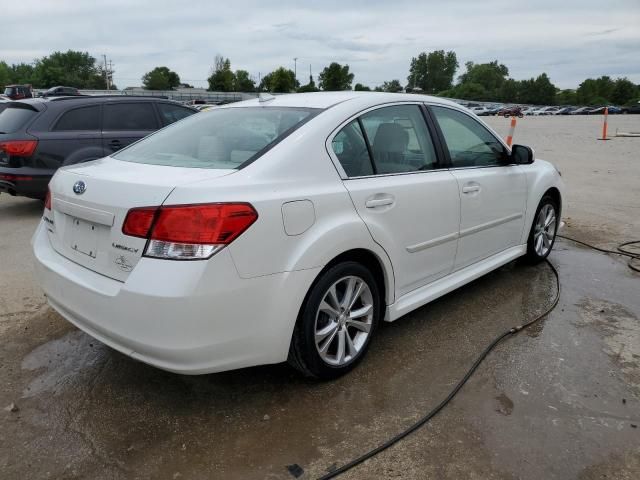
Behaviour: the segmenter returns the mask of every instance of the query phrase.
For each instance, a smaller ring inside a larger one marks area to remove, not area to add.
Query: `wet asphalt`
[[[0,196],[0,478],[185,479],[290,479],[287,465],[298,464],[305,472],[300,478],[314,478],[373,447],[405,428],[443,399],[481,351],[497,335],[546,309],[555,296],[555,276],[546,264],[532,266],[515,261],[379,330],[365,361],[352,373],[334,382],[318,383],[303,378],[284,364],[194,377],[171,374],[146,366],[112,350],[67,323],[47,305],[34,280],[28,241],[42,211],[40,202]],[[449,406],[420,431],[339,478],[552,479],[640,479],[640,276],[627,268],[625,261],[559,240],[550,258],[559,271],[562,289],[558,307],[543,321],[498,345]],[[640,238],[639,224],[634,218],[615,231],[581,206],[576,195],[566,234],[611,245],[628,238],[629,232]],[[632,218],[640,200],[632,191],[613,208],[618,216],[625,207]],[[563,169],[582,168],[567,161]]]

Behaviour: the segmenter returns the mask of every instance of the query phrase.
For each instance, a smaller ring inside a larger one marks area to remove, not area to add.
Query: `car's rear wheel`
[[[533,263],[537,263],[542,261],[547,258],[551,251],[555,242],[559,222],[558,207],[556,200],[551,195],[545,195],[541,200],[537,209],[528,239],[526,256],[529,261]]]
[[[377,284],[371,272],[359,263],[349,261],[337,264],[322,274],[312,287],[306,298],[295,327],[289,353],[289,363],[307,376],[322,379],[335,378],[351,370],[364,357],[377,326],[381,310],[381,301]]]

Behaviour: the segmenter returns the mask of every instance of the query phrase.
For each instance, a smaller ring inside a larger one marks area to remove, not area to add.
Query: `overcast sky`
[[[156,66],[167,66],[179,74],[183,82],[205,87],[214,57],[218,52],[231,59],[232,69],[246,69],[256,79],[281,65],[293,69],[296,56],[298,80],[307,83],[310,64],[316,82],[318,72],[332,61],[349,64],[356,81],[372,87],[397,77],[405,85],[411,56],[437,49],[454,50],[460,63],[459,76],[466,61],[485,62],[497,59],[508,67],[512,78],[524,79],[546,72],[559,88],[574,88],[585,78],[605,75],[624,76],[640,84],[640,0],[579,0],[575,1],[469,0],[432,1],[376,0],[263,1],[95,0],[19,0],[3,11],[0,59],[9,63],[28,62],[57,50],[83,50],[100,59],[103,53],[114,62],[115,82],[119,88],[140,85],[142,74]]]

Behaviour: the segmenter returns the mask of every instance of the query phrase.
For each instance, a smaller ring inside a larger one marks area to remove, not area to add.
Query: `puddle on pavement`
[[[583,326],[589,326],[596,329],[601,335],[603,339],[603,349],[615,363],[619,365],[621,370],[631,384],[640,392],[640,322],[637,316],[622,306],[608,301],[590,298],[585,298],[577,305],[580,309],[580,320],[577,324]]]
[[[382,326],[365,361],[354,372],[334,382],[319,384],[301,378],[285,366],[269,366],[196,377],[186,377],[162,372],[116,353],[77,329],[40,346],[23,358],[22,367],[36,375],[23,392],[43,409],[65,403],[73,414],[74,422],[92,442],[92,447],[146,477],[179,470],[186,479],[206,472],[231,478],[286,478],[284,465],[299,462],[312,477],[334,462],[342,463],[409,425],[446,395],[455,381],[462,376],[477,354],[499,333],[543,312],[555,296],[555,279],[547,265],[529,266],[512,263],[410,314],[399,322]],[[534,329],[505,342],[488,358],[461,393],[434,423],[406,441],[395,454],[403,462],[412,457],[422,466],[425,447],[436,457],[447,454],[458,446],[489,463],[495,454],[513,459],[498,470],[514,473],[523,468],[519,460],[529,454],[529,441],[542,444],[533,460],[540,469],[526,467],[544,479],[549,460],[542,457],[571,447],[580,434],[601,443],[610,429],[627,428],[622,404],[616,410],[603,404],[602,397],[627,395],[618,379],[606,377],[606,365],[589,368],[595,351],[607,362],[601,339],[591,332],[587,350],[575,346],[587,340],[576,337],[575,324],[566,321],[579,296],[571,291],[552,316],[536,324]],[[623,347],[625,335],[636,335],[629,312],[615,310],[616,330],[603,336],[606,346],[626,364],[638,353]],[[581,442],[569,453],[584,463],[595,453]],[[613,309],[613,305],[595,305],[585,312]],[[591,385],[589,375],[604,376],[601,385]],[[613,447],[627,440],[624,435],[609,444]],[[439,422],[447,423],[437,435],[433,430]],[[570,266],[563,266],[565,276],[575,273]],[[464,436],[474,430],[474,442]]]
[[[104,360],[106,347],[79,330],[74,330],[59,338],[48,342],[36,348],[24,358],[21,365],[22,369],[35,371],[42,370],[29,384],[23,391],[23,398],[29,398],[45,392],[59,394],[70,384],[79,382],[78,375],[84,376],[99,363]]]

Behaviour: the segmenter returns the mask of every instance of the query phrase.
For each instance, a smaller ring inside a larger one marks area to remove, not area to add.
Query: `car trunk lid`
[[[147,239],[124,235],[121,227],[130,208],[146,206],[160,206],[175,187],[199,181],[228,175],[236,170],[221,170],[173,167],[124,162],[107,157],[103,159],[60,169],[50,183],[52,210],[44,212],[48,235],[54,249],[63,256],[95,272],[124,282],[143,254]]]

